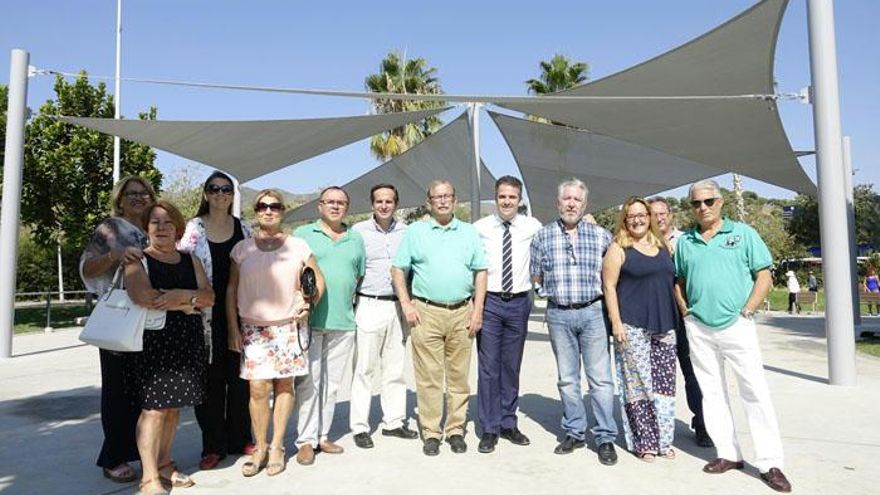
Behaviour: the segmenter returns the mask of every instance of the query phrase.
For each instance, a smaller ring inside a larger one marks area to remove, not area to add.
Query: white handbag
[[[164,310],[147,309],[144,327],[145,330],[162,330],[165,326],[166,316],[167,312]],[[145,271],[149,277],[149,269],[145,258],[141,258],[141,262]]]
[[[81,341],[107,350],[129,352],[139,352],[143,350],[143,335],[147,312],[147,309],[134,303],[130,298],[124,288],[121,280],[122,266],[120,266],[115,273],[110,287],[104,295],[99,298],[79,337]]]

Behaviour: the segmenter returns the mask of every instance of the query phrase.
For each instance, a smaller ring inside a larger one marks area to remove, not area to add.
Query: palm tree
[[[416,58],[408,60],[397,51],[391,51],[381,62],[379,72],[366,77],[365,86],[368,91],[378,93],[425,94],[443,94],[437,74],[437,69],[429,66],[424,58]],[[422,121],[397,128],[375,136],[371,139],[370,150],[379,159],[384,161],[401,154],[441,128],[443,123],[439,117],[433,116]],[[427,101],[415,101],[384,99],[375,99],[372,104],[374,111],[378,114],[431,109],[444,106],[445,102]]]
[[[588,75],[589,67],[587,63],[580,62],[574,63],[566,56],[559,54],[554,54],[550,61],[541,61],[539,64],[541,68],[542,72],[539,79],[530,79],[526,81],[529,93],[535,95],[544,95],[571,88],[588,80]]]

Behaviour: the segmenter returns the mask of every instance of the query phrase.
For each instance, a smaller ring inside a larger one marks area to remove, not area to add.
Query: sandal
[[[674,460],[676,457],[676,453],[674,449],[669,449],[667,452],[661,453],[657,456],[663,459],[670,460]]]
[[[194,486],[195,483],[188,474],[179,472],[173,460],[157,468],[160,474],[159,473],[159,478],[164,485],[175,488],[186,488]],[[162,470],[170,469],[170,475],[166,477],[162,472]]]
[[[638,458],[644,462],[648,463],[652,463],[654,462],[656,458],[656,454],[648,452],[643,452],[645,453],[638,453],[636,454]]]
[[[259,473],[268,463],[268,455],[266,455],[266,449],[255,449],[249,460],[244,463],[241,468],[242,475],[246,477],[252,477]],[[259,462],[254,460],[259,457]]]
[[[169,495],[165,488],[160,476],[159,478],[153,478],[139,484],[139,488],[138,495]],[[145,487],[155,482],[158,482],[162,488],[158,488],[150,489],[145,490]]]
[[[286,450],[285,447],[281,446],[276,447],[270,446],[268,450],[270,451],[280,451],[281,455],[281,462],[272,462],[268,463],[266,467],[268,476],[275,476],[285,471],[286,467],[286,463],[285,454]]]
[[[122,463],[112,469],[102,468],[103,476],[117,483],[128,483],[134,481],[137,476],[133,468],[126,463]]]

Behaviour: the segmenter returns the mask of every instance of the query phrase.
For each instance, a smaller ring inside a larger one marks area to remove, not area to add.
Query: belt
[[[413,299],[421,301],[429,305],[446,309],[452,310],[460,308],[468,304],[469,298],[458,302],[450,303],[442,303],[434,301],[421,297],[417,296],[413,296]]]
[[[603,298],[601,295],[588,302],[580,303],[576,303],[565,305],[561,305],[556,303],[551,300],[551,303],[555,309],[566,310],[571,310],[582,309],[590,306]]]
[[[397,301],[398,297],[395,295],[372,295],[361,293],[357,293],[358,296],[382,301]]]
[[[509,300],[525,297],[529,294],[529,290],[517,293],[505,292],[486,292],[497,297],[498,297],[504,301],[511,301]]]

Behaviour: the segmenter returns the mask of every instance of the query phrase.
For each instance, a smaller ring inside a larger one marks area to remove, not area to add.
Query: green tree
[[[111,136],[62,122],[55,117],[63,115],[70,116],[112,118],[114,113],[113,97],[107,91],[104,83],[92,86],[83,70],[74,82],[67,82],[60,76],[56,78],[54,88],[57,98],[45,102],[26,129],[25,162],[23,174],[22,207],[22,222],[30,227],[35,241],[38,245],[53,249],[61,241],[65,247],[64,251],[80,252],[98,223],[108,215],[107,207],[112,189],[113,141]],[[147,146],[122,140],[121,149],[121,175],[139,175],[151,181],[157,189],[161,182],[161,173],[154,167],[155,153]],[[154,119],[157,111],[154,106],[147,112],[139,114],[140,119]]]
[[[571,88],[588,80],[589,64],[581,62],[574,63],[567,57],[560,54],[554,54],[550,61],[540,61],[541,75],[536,79],[530,79],[525,82],[528,87],[529,93],[535,95],[546,95]]]
[[[430,67],[424,58],[415,58],[407,60],[397,51],[392,51],[382,60],[378,73],[367,76],[365,80],[365,86],[368,91],[376,93],[391,93],[425,95],[443,95],[436,68]],[[371,151],[377,159],[385,161],[404,152],[441,128],[443,123],[439,117],[433,116],[422,121],[399,127],[373,137],[370,144]],[[378,114],[386,114],[400,112],[424,110],[443,107],[446,102],[396,100],[379,98],[372,101],[373,109]]]
[[[185,219],[193,218],[197,212],[202,198],[202,176],[208,175],[202,173],[200,166],[191,164],[176,170],[163,182],[163,187],[162,198],[169,201],[178,207]]]
[[[5,135],[7,119],[8,97],[8,86],[0,84],[0,178],[2,178],[2,164],[4,163],[5,155]]]
[[[859,184],[854,187],[854,200],[857,243],[861,245],[871,245],[880,248],[880,194],[874,191],[872,184]],[[787,231],[800,243],[806,246],[820,246],[818,198],[801,194],[796,197],[792,203],[795,208],[791,219],[786,226]]]

